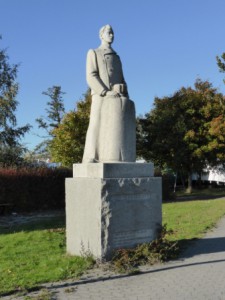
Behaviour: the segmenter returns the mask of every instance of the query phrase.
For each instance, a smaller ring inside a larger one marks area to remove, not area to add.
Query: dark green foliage
[[[23,155],[25,151],[25,150],[21,145],[13,146],[15,147],[6,146],[6,145],[2,147],[0,153],[0,168],[2,167],[19,166],[23,164],[24,162]]]
[[[179,248],[177,242],[167,240],[168,235],[172,234],[172,230],[168,230],[165,224],[161,229],[158,239],[155,240],[150,243],[146,243],[139,245],[133,249],[121,249],[117,250],[114,256],[112,261],[115,268],[121,271],[132,272],[136,268],[141,265],[148,264],[153,264],[157,262],[163,262],[172,259],[176,258],[179,252]]]
[[[22,146],[19,141],[29,130],[31,126],[28,124],[21,127],[17,127],[17,121],[15,113],[18,103],[16,99],[18,92],[18,84],[16,81],[18,65],[11,65],[5,50],[0,50],[0,165],[18,164],[21,158],[21,156],[24,150]],[[0,38],[1,41],[1,35]]]
[[[60,209],[65,207],[65,178],[72,176],[72,171],[68,169],[47,169],[49,168],[41,168],[0,169],[0,203],[8,203],[12,204],[14,211],[29,211],[51,209]]]

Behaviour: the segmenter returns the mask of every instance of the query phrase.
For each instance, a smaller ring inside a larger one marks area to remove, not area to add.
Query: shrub
[[[157,262],[163,262],[172,259],[177,258],[179,251],[178,243],[167,239],[168,235],[173,234],[172,230],[167,230],[167,226],[165,224],[161,229],[158,239],[154,240],[151,242],[138,245],[135,249],[121,249],[117,250],[113,258],[113,264],[116,269],[122,272],[133,272],[138,266],[143,265],[147,263],[149,264],[153,264]]]
[[[28,211],[50,209],[60,209],[65,207],[65,177],[71,177],[72,171],[68,169],[60,169],[62,168],[51,169],[44,167],[40,167],[38,168],[21,168],[17,169],[13,168],[6,168],[0,169],[0,204],[5,203],[13,204],[12,205],[15,211]]]

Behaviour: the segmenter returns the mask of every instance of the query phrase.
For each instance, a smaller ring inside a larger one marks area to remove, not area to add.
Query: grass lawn
[[[20,226],[20,228],[12,228],[10,233],[4,233],[0,234],[0,296],[5,293],[13,291],[18,291],[26,289],[30,289],[36,287],[41,283],[60,280],[73,277],[74,278],[78,277],[93,264],[93,260],[91,258],[79,257],[71,257],[65,254],[65,232],[64,217],[58,217],[41,223],[40,222],[27,225]]]
[[[5,293],[38,287],[41,283],[60,280],[68,278],[74,278],[78,277],[89,268],[93,265],[93,259],[85,257],[71,257],[66,255],[65,242],[65,223],[63,217],[58,217],[49,220],[13,228],[8,231],[0,231],[0,296]],[[169,238],[173,240],[189,240],[201,237],[208,229],[213,227],[216,223],[225,213],[225,200],[207,200],[167,203],[163,204],[163,224],[167,223],[168,229],[173,229],[174,233]]]
[[[171,229],[175,232],[168,239],[179,241],[184,240],[189,240],[202,237],[205,232],[215,226],[215,225],[220,218],[225,215],[225,199],[214,199],[212,200],[209,199],[205,200],[198,200],[182,202],[164,203],[163,206],[163,223],[166,224],[168,229]]]

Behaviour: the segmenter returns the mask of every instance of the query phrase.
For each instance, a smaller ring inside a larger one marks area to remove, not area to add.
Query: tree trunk
[[[188,186],[186,190],[186,194],[187,193],[191,194],[192,192],[192,174],[191,171],[188,175]]]
[[[183,175],[183,173],[180,173],[182,185],[183,189],[185,189],[185,181]]]
[[[174,188],[174,194],[176,192],[177,180],[177,175],[178,173],[175,174]]]
[[[198,178],[197,182],[198,184],[198,188],[200,188],[201,190],[202,186],[201,173],[202,172],[198,172]]]

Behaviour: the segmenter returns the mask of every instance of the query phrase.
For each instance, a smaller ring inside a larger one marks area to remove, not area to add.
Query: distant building
[[[202,173],[201,176],[201,180],[204,181],[215,182],[218,184],[225,184],[225,168],[221,166],[216,167],[212,167],[214,168],[208,166]],[[194,180],[198,180],[199,178],[199,177],[196,173],[192,175],[192,179]]]

